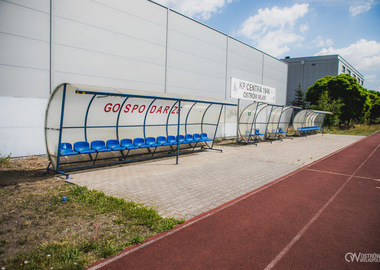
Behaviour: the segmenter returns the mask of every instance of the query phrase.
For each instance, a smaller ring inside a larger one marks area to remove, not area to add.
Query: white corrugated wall
[[[230,76],[266,85],[276,88],[276,103],[285,105],[286,93],[287,65],[280,61],[236,40],[184,16],[147,0],[50,0],[0,0],[0,83],[0,154],[4,155],[21,156],[45,153],[43,126],[45,109],[50,92],[54,87],[63,82],[115,87],[207,97],[230,99]],[[223,114],[218,136],[234,136],[236,132],[236,109],[228,109]]]

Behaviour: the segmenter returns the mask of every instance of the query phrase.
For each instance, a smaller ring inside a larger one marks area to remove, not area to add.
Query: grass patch
[[[11,158],[10,155],[9,155],[5,157],[3,157],[0,153],[0,168],[8,168],[12,165],[10,163]]]
[[[11,269],[82,269],[94,262],[118,253],[130,245],[142,243],[148,238],[156,234],[173,228],[184,221],[171,218],[162,218],[154,209],[150,209],[139,204],[108,196],[101,192],[88,190],[87,188],[63,183],[56,180],[50,180],[56,182],[33,191],[30,185],[22,186],[14,186],[1,189],[0,196],[0,206],[3,210],[0,214],[1,225],[0,244],[0,267]],[[64,196],[68,197],[66,201],[61,200]]]
[[[369,125],[367,124],[358,124],[349,128],[329,127],[324,129],[324,132],[328,134],[349,135],[364,136],[368,136],[380,130],[380,124]]]

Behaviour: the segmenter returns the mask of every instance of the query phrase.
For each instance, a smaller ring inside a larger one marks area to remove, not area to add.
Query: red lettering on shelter
[[[112,107],[112,103],[109,103],[105,105],[104,110],[106,112],[110,112]]]
[[[139,113],[143,113],[146,107],[145,105],[141,105],[138,110]]]
[[[118,112],[120,108],[120,103],[119,105],[118,103],[114,105],[112,109],[113,112]]]
[[[135,104],[132,109],[131,113],[132,113],[136,110],[138,109],[139,105]]]
[[[129,112],[131,105],[132,104],[127,104],[125,107],[125,108],[124,112],[127,113]]]
[[[154,113],[157,108],[154,104],[151,108],[149,113]]]
[[[135,112],[140,113],[144,113],[145,109],[146,109],[146,105],[130,104],[126,104],[123,109],[119,103],[113,104],[111,103],[107,103],[104,108],[104,111],[108,113],[109,112],[118,112],[121,108],[125,114],[130,112],[133,113]],[[170,112],[170,106],[162,106],[156,107],[158,106],[154,105],[150,107],[149,113],[154,113],[167,114],[171,113],[172,114],[177,114],[179,113],[178,109],[178,106],[174,106],[172,110]]]

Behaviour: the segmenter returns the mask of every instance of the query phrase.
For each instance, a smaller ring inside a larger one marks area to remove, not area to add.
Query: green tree
[[[307,103],[306,98],[303,90],[300,84],[296,90],[295,88],[295,98],[292,102],[293,107],[294,106],[297,106],[303,108],[308,108],[309,106],[308,101]]]
[[[312,104],[316,106],[323,92],[327,91],[329,98],[333,101],[338,101],[340,98],[340,103],[341,103],[339,120],[340,124],[350,125],[352,121],[359,122],[363,122],[369,117],[371,105],[371,102],[366,89],[364,89],[361,85],[357,83],[356,79],[347,74],[342,74],[337,76],[328,76],[318,80],[310,87],[306,93],[306,99]]]
[[[321,95],[316,105],[311,105],[311,109],[317,110],[328,111],[334,113],[331,115],[326,115],[325,121],[325,125],[328,126],[336,126],[339,122],[339,118],[341,114],[341,108],[343,104],[340,99],[336,100],[331,99],[329,96],[328,91],[324,91]]]
[[[380,120],[380,93],[376,91],[370,90],[367,91],[368,95],[371,102],[371,106],[369,116],[369,122],[372,123],[379,122]]]

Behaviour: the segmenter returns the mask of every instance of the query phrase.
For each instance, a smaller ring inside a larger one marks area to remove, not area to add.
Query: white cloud
[[[200,19],[207,20],[211,17],[213,13],[217,13],[222,9],[229,3],[235,0],[156,0],[154,1],[170,8],[190,17]]]
[[[308,11],[309,4],[296,4],[290,7],[286,7],[282,8],[275,6],[271,8],[259,9],[256,15],[250,17],[245,21],[243,23],[237,33],[239,35],[248,38],[257,48],[275,56],[279,56],[290,50],[289,49],[288,44],[303,41],[304,38],[296,33],[295,26],[298,19],[303,17]],[[307,31],[309,25],[305,24],[300,27],[300,31]]]
[[[308,31],[310,27],[309,27],[308,23],[307,23],[300,25],[300,27],[299,28],[301,33],[307,32]]]
[[[349,10],[351,15],[354,16],[358,15],[362,13],[364,13],[368,11],[372,8],[374,4],[374,0],[359,0],[361,1],[356,1],[356,3],[351,5],[350,6]]]
[[[320,47],[327,47],[325,46],[329,47],[333,46],[333,40],[331,39],[325,39],[321,36],[317,36],[312,42],[315,46]]]
[[[375,90],[380,92],[380,87],[379,76],[377,74],[369,73],[370,74],[365,74],[365,85],[370,84],[371,86],[371,87],[367,89],[371,90]]]
[[[374,41],[368,41],[364,39],[361,39],[355,43],[350,45],[347,47],[338,49],[331,47],[322,49],[315,55],[323,55],[340,54],[344,58],[351,64],[360,71],[361,70],[380,70],[380,42]]]

